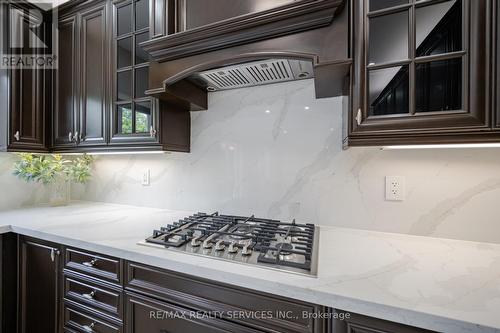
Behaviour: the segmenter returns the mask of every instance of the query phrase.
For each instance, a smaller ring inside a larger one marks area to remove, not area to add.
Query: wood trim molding
[[[390,134],[386,133],[361,135],[358,134],[349,136],[347,139],[347,145],[351,147],[360,146],[376,146],[399,145],[428,144],[452,144],[475,143],[500,143],[500,132],[496,131],[474,131],[468,132],[464,131],[456,133],[442,131],[444,132],[414,133],[410,133]]]
[[[217,50],[237,45],[251,43],[257,41],[330,25],[336,14],[342,10],[345,4],[345,0],[303,0],[267,10],[244,15],[158,38],[142,43],[141,47],[152,55],[153,60],[160,62]]]

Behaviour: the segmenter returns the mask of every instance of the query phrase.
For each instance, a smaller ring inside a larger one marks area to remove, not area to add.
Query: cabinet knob
[[[152,138],[156,136],[157,131],[152,127],[154,126],[151,126],[150,129],[150,135]]]
[[[78,131],[75,131],[73,138],[73,140],[76,144],[78,142],[79,134],[78,136]]]
[[[71,143],[72,140],[72,136],[73,138],[72,132],[69,132],[68,137],[68,139]]]
[[[90,262],[84,262],[81,264],[87,267],[94,267],[96,263],[98,260],[97,258],[93,258]]]
[[[17,130],[15,134],[14,133],[14,137],[16,140],[17,141],[21,140],[20,139],[20,132],[18,131]]]
[[[83,330],[85,330],[87,332],[96,332],[93,329],[95,325],[95,322],[92,322],[92,323],[88,325],[84,325],[82,326]]]
[[[91,291],[90,293],[82,294],[83,297],[89,299],[94,299],[95,295],[97,291],[95,290]]]

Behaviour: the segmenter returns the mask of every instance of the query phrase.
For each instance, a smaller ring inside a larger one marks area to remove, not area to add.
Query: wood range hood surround
[[[207,88],[194,79],[199,72],[254,61],[273,59],[295,59],[312,63],[317,98],[338,96],[347,94],[348,80],[352,62],[349,53],[349,11],[345,0],[300,0],[269,9],[237,16],[193,28],[179,27],[179,22],[186,21],[186,12],[179,9],[179,2],[185,3],[190,0],[174,1],[172,5],[166,0],[164,14],[163,36],[157,37],[158,31],[151,31],[152,39],[139,45],[152,56],[149,72],[149,89],[146,93],[159,99],[191,111],[207,110]],[[157,17],[152,6],[152,18]],[[173,26],[167,22],[177,22]]]

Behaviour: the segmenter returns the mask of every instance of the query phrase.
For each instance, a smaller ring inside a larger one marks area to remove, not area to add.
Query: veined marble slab
[[[500,244],[494,244],[367,231],[334,227],[320,226],[318,277],[308,277],[189,255],[166,250],[141,246],[136,243],[150,234],[153,229],[194,213],[187,211],[177,211],[111,204],[87,202],[76,202],[66,207],[38,207],[0,212],[0,232],[10,231],[175,271],[304,301],[441,332],[500,332]]]

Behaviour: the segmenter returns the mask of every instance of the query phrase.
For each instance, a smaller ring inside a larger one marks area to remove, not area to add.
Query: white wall
[[[175,153],[163,155],[100,156],[96,159],[94,180],[89,184],[74,191],[74,197],[82,199],[208,212],[219,211],[223,213],[254,214],[262,217],[287,219],[296,218],[301,222],[307,222],[367,229],[474,240],[500,242],[500,223],[497,211],[500,195],[500,149],[470,149],[383,151],[376,148],[353,148],[346,151],[341,150],[341,98],[315,100],[312,80],[213,93],[209,97],[209,111],[192,114],[192,154]],[[386,175],[406,175],[407,191],[404,202],[388,202],[384,200],[384,179]],[[147,168],[151,168],[152,184],[148,187],[140,186],[141,172]]]

